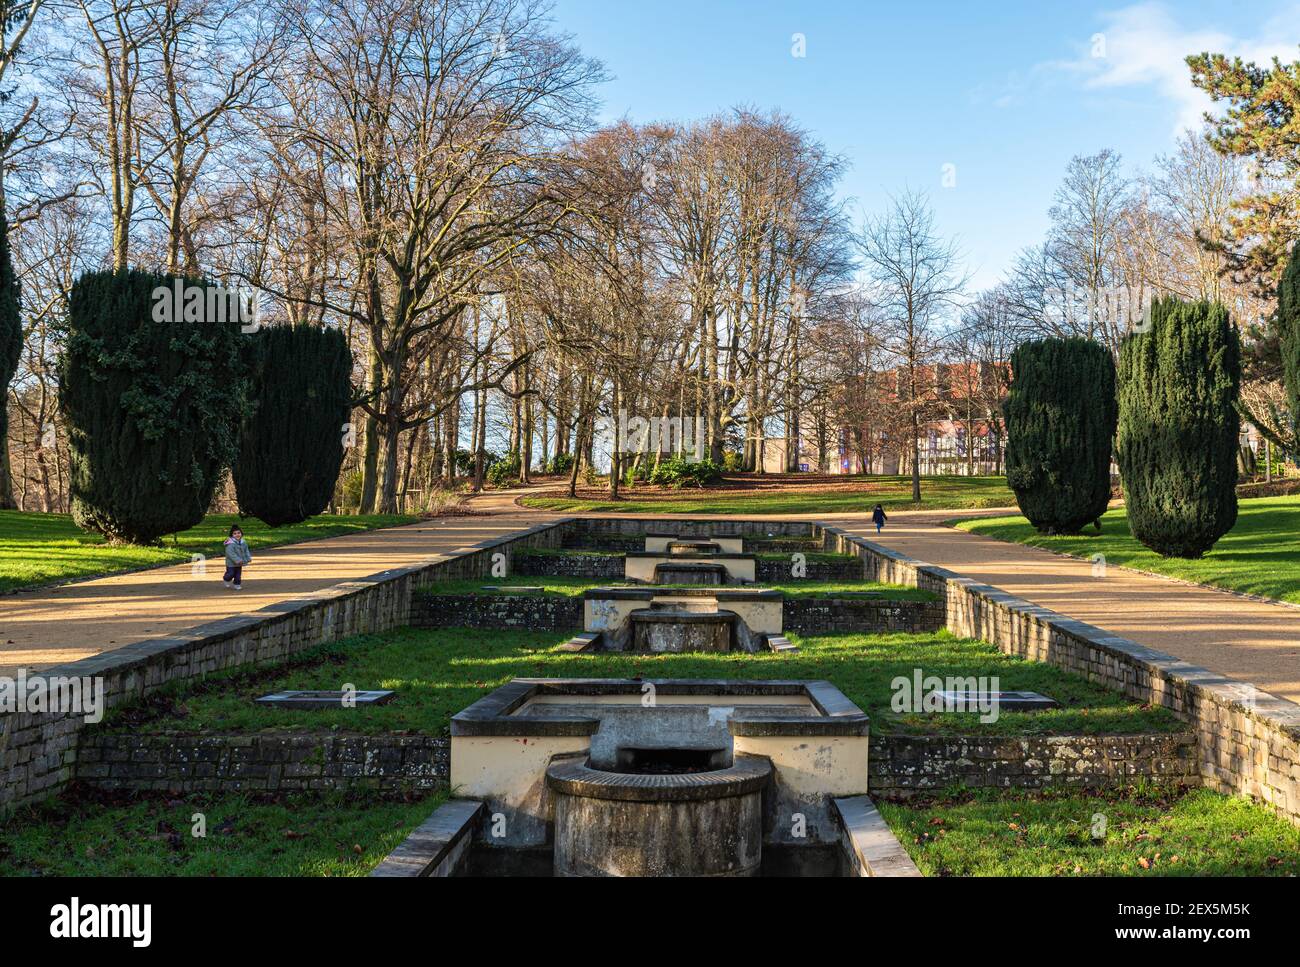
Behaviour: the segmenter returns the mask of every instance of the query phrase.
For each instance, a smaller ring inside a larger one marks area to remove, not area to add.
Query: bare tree
[[[913,502],[921,502],[919,437],[925,408],[932,403],[935,389],[933,365],[943,344],[942,324],[947,313],[955,308],[968,280],[959,270],[960,255],[955,241],[943,239],[937,233],[928,199],[923,194],[908,192],[893,198],[887,212],[867,219],[857,239],[874,300],[892,329],[886,347],[899,363],[898,395],[909,419]]]

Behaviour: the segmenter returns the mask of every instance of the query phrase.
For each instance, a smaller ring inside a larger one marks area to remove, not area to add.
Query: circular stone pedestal
[[[546,770],[546,782],[555,800],[554,874],[558,876],[754,876],[760,873],[762,841],[762,790],[770,779],[771,765],[768,759],[741,755],[728,769],[682,774],[629,774],[594,770],[578,759],[555,763]]]
[[[676,540],[668,543],[666,549],[670,555],[695,554],[715,554],[720,553],[720,545],[714,542],[705,540]]]
[[[664,653],[703,652],[726,652],[732,649],[733,625],[734,613],[703,612],[652,607],[631,612],[628,619],[631,623],[631,650],[639,652]]]
[[[659,563],[655,565],[654,577],[656,584],[673,585],[700,585],[721,586],[727,583],[727,569],[722,563],[673,561]]]

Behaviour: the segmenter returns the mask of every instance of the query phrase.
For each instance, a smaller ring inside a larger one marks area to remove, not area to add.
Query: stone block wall
[[[1295,824],[1300,825],[1300,706],[1262,691],[1252,684],[1239,682],[1042,607],[950,571],[921,562],[830,526],[820,527],[825,548],[863,557],[868,579],[930,590],[942,595],[946,608],[946,627],[955,634],[989,641],[1005,653],[1056,665],[1147,703],[1163,706],[1188,723],[1196,737],[1200,778],[1208,788],[1261,801]]]
[[[1036,789],[1050,787],[1101,788],[1126,784],[1140,778],[1189,785],[1200,785],[1195,735],[1191,733],[1166,734],[1003,737],[872,735],[870,744],[868,788],[874,799],[903,799],[937,792],[947,787]]]
[[[449,777],[450,739],[428,735],[274,733],[206,734],[166,733],[143,735],[132,733],[100,733],[91,731],[82,737],[75,767],[75,779],[95,787],[114,790],[196,792],[244,792],[431,789],[446,783]]]
[[[906,632],[911,633],[933,632],[945,626],[945,609],[943,601],[892,601],[879,599],[827,598],[787,598],[783,607],[783,627],[785,632],[799,634],[849,633],[854,634]]]
[[[410,624],[418,628],[472,627],[579,632],[583,626],[583,599],[579,597],[563,597],[554,595],[504,594],[431,594],[419,592],[412,598]]]
[[[760,558],[755,561],[756,582],[764,584],[796,584],[800,581],[829,582],[857,582],[863,580],[864,569],[861,560],[827,561],[808,560],[805,564],[805,575],[801,578],[792,578],[791,573],[792,562],[788,559],[777,560]]]
[[[329,733],[163,733],[151,735],[90,731],[82,737],[74,776],[81,783],[108,790],[195,792],[260,792],[431,789],[449,782],[450,740],[444,737]],[[872,735],[869,762],[869,787],[874,798],[904,799],[958,785],[968,788],[1106,787],[1144,778],[1188,784],[1199,784],[1195,735],[1184,733],[1170,735],[989,737]]]
[[[513,558],[512,573],[516,576],[552,576],[620,580],[624,577],[624,556],[620,553],[590,553],[559,555],[549,554],[530,554],[520,553]]]

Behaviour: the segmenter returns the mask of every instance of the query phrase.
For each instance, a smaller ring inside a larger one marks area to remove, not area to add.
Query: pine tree
[[[1135,539],[1164,556],[1199,558],[1235,525],[1237,514],[1236,488],[1239,417],[1235,406],[1240,382],[1240,337],[1227,309],[1219,303],[1181,301],[1169,297],[1153,303],[1146,331],[1131,333],[1122,343],[1119,369],[1120,411],[1116,449],[1124,485],[1128,522]]]
[[[234,456],[245,393],[239,362],[240,324],[236,310],[221,312],[228,320],[198,307],[188,321],[177,321],[181,313],[158,313],[159,295],[179,284],[206,292],[216,287],[201,279],[183,279],[136,270],[86,273],[71,287],[66,338],[59,366],[60,404],[68,426],[72,507],[76,524],[118,542],[152,543],[162,536],[188,528],[202,521],[225,468]]]
[[[1114,361],[1102,345],[1082,338],[1050,338],[1021,344],[1011,356],[1012,384],[1004,407],[1008,440],[1006,454],[1008,485],[1014,490],[1020,510],[1035,528],[1044,533],[1075,533],[1086,524],[1097,521],[1105,511],[1110,495],[1110,464],[1117,417]]]
[[[239,454],[232,470],[240,511],[273,526],[296,523],[323,511],[331,499],[344,454],[343,439],[351,406],[351,355],[344,334],[336,329],[278,326],[260,330],[248,342],[248,371],[252,382],[250,411],[241,428]]]

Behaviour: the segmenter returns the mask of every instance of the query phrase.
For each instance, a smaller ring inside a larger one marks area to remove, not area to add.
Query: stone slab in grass
[[[1011,691],[975,692],[955,690],[937,692],[936,697],[945,710],[995,707],[1007,711],[1034,711],[1059,708],[1060,704],[1054,699],[1033,691]]]
[[[256,704],[280,708],[312,709],[350,707],[344,704],[345,696],[355,706],[387,704],[395,698],[396,692],[392,690],[345,691],[341,690],[288,690],[261,696],[254,700]]]

